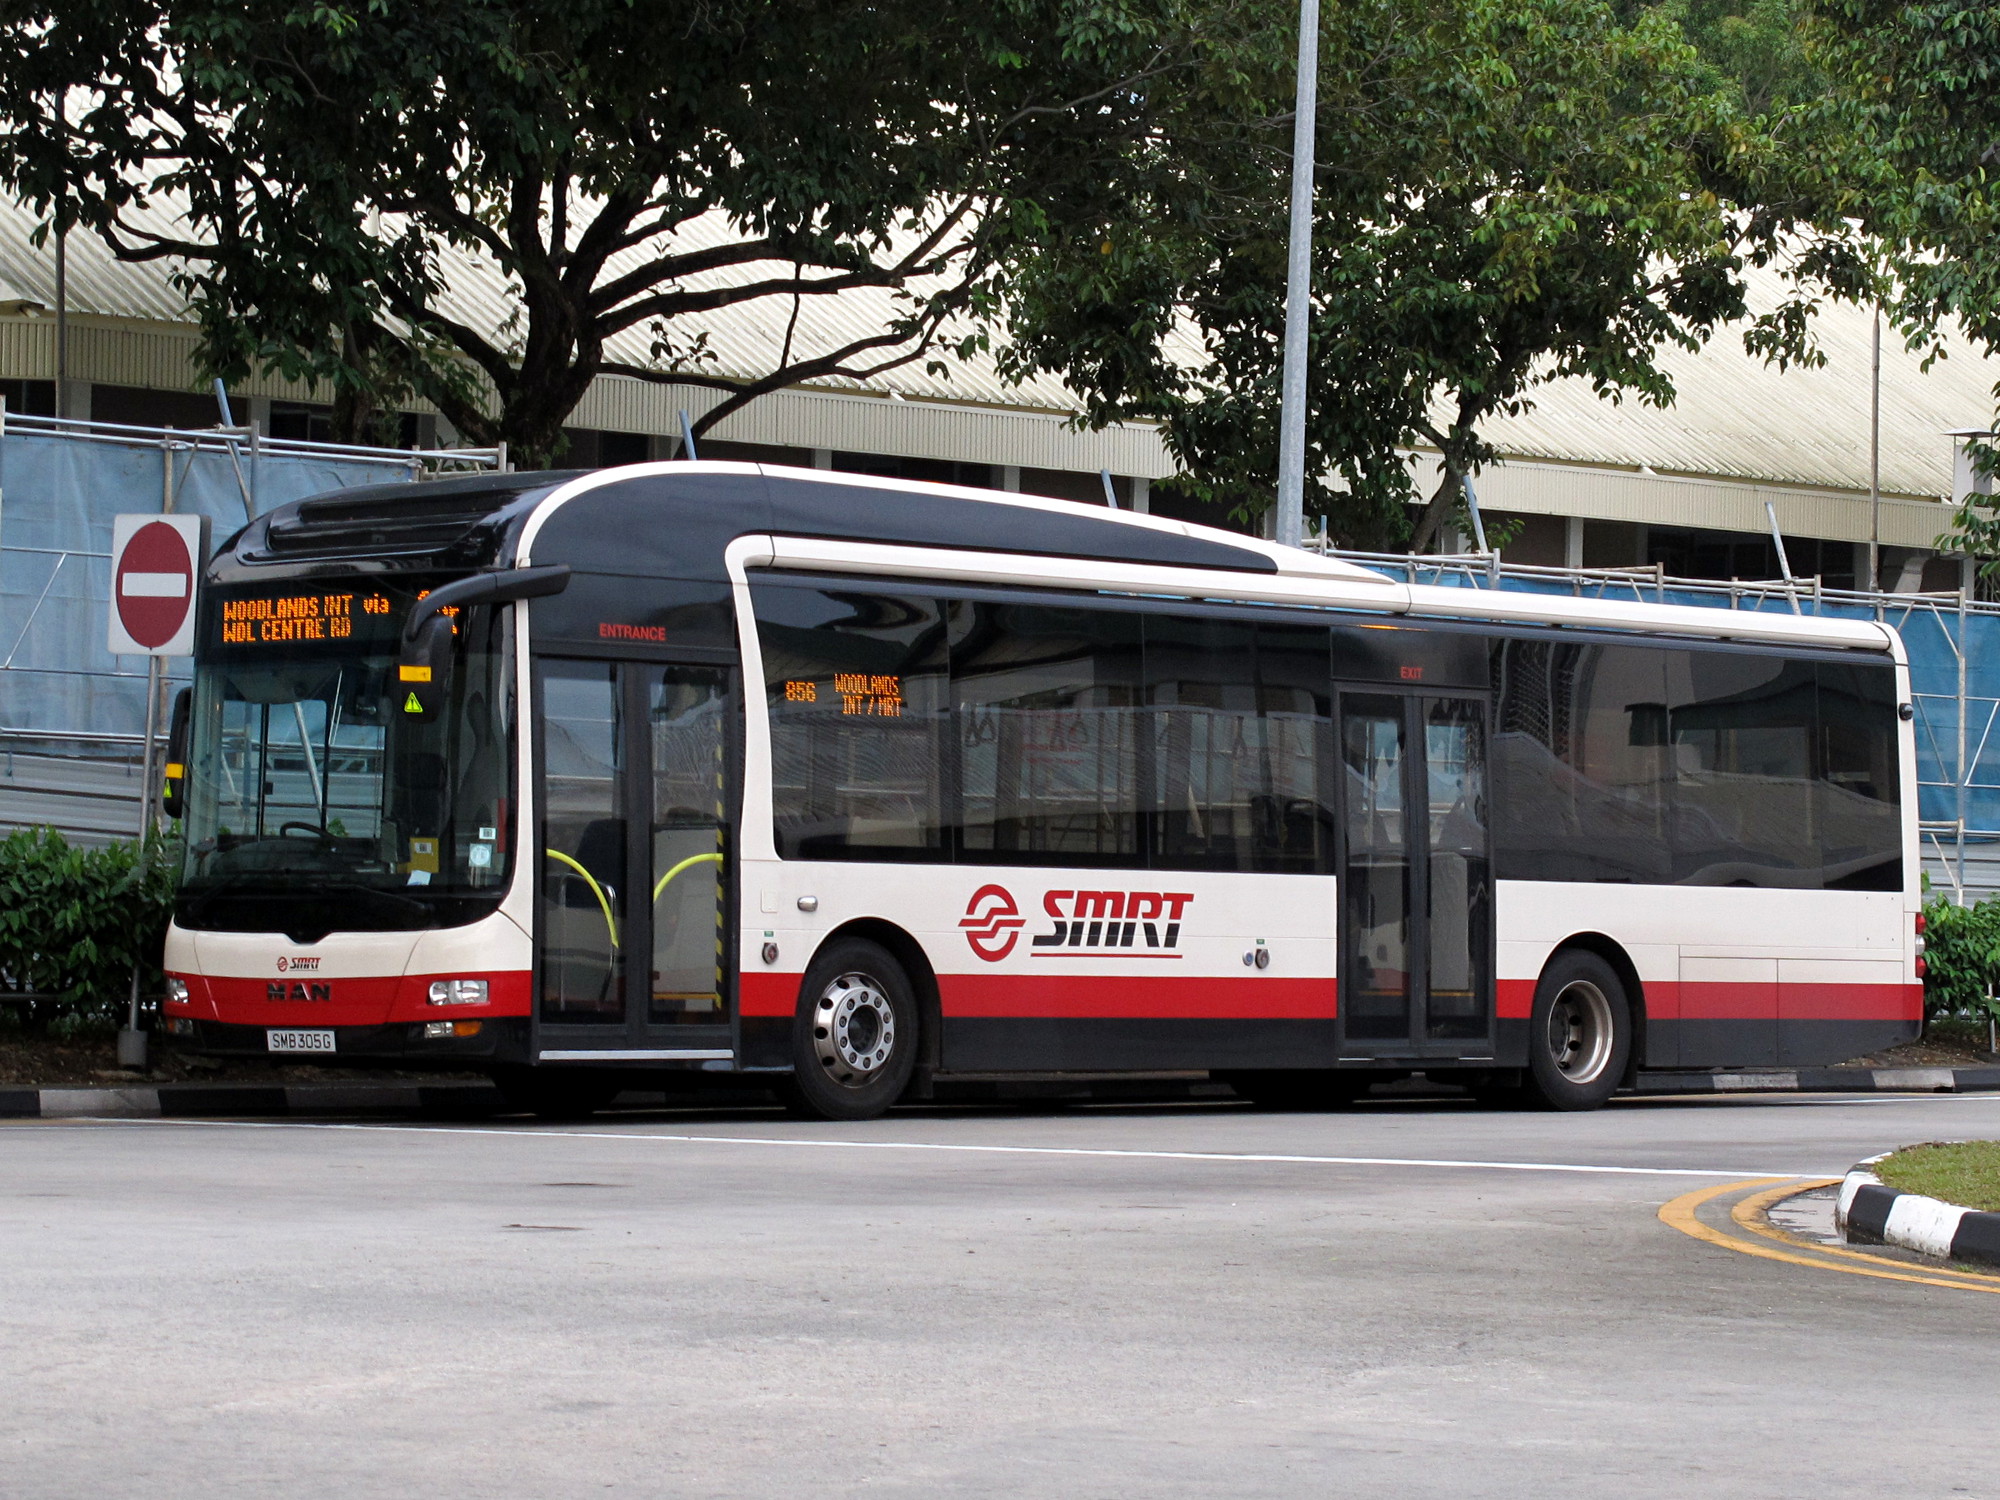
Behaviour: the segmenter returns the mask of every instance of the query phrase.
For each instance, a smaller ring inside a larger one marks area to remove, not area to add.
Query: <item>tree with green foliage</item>
[[[1887,247],[1897,272],[1888,312],[1919,343],[1929,336],[1933,355],[1941,353],[1935,332],[1952,319],[1990,352],[2000,351],[2000,9],[1986,0],[1814,0],[1813,53],[1833,85],[1826,107],[1847,128],[1850,144],[1843,208]],[[1957,535],[1939,541],[1987,558],[2000,558],[2000,511],[1975,499],[1956,516]],[[2000,455],[1989,446],[1983,457],[1990,471],[2000,471]]]
[[[1827,82],[1813,56],[1807,40],[1811,0],[1616,0],[1616,15],[1626,25],[1648,15],[1674,23],[1701,60],[1712,69],[1716,88],[1733,93],[1742,110],[1752,117],[1803,113],[1823,101]]]
[[[710,4],[596,0],[237,4],[214,0],[5,0],[0,6],[0,170],[18,193],[59,220],[96,231],[125,259],[175,258],[199,322],[207,371],[232,378],[254,369],[333,383],[346,436],[357,436],[371,412],[418,394],[475,442],[505,441],[530,465],[558,454],[563,423],[594,378],[611,373],[720,391],[698,433],[764,393],[808,380],[874,375],[975,341],[1011,259],[1063,229],[1062,207],[1092,199],[1171,95],[1178,107],[1237,88],[1236,24],[1214,6],[1190,20],[1190,0],[990,0],[980,5],[843,0]],[[766,367],[750,376],[718,369],[700,318],[760,302],[789,319]],[[515,311],[497,324],[447,283],[447,253],[478,259],[504,277]],[[810,303],[860,288],[890,295],[895,309],[880,326],[827,335]],[[649,357],[617,360],[606,347],[637,329]]]
[[[1308,391],[1308,503],[1350,545],[1429,544],[1461,502],[1463,480],[1495,457],[1482,429],[1493,417],[1525,409],[1539,384],[1562,376],[1589,380],[1606,399],[1672,400],[1661,350],[1694,347],[1745,313],[1744,266],[1790,253],[1808,284],[1852,295],[1868,282],[1867,262],[1835,237],[1788,238],[1812,220],[1793,208],[1785,144],[1688,44],[1676,19],[1650,10],[1624,25],[1604,0],[1363,0],[1328,9],[1324,19],[1313,254],[1313,310]],[[1178,151],[1108,216],[1104,242],[1057,245],[1021,276],[1012,368],[1066,372],[1088,396],[1090,419],[1157,418],[1196,491],[1249,513],[1267,506],[1275,472],[1284,293],[1286,141],[1272,131],[1229,162]],[[1748,323],[1753,349],[1780,358],[1810,358],[1806,293]],[[1442,476],[1410,538],[1411,449],[1441,454]]]

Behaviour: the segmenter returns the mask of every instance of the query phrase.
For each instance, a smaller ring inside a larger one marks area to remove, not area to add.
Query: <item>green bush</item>
[[[1992,994],[2000,984],[2000,897],[1961,907],[1946,899],[1933,899],[1925,905],[1927,973],[1925,979],[1926,1013],[1932,1019],[1957,1016],[1982,1018],[2000,1013]]]
[[[49,998],[5,1008],[40,1030],[59,1018],[108,1021],[129,999],[132,969],[139,964],[142,997],[155,998],[163,986],[161,963],[164,937],[171,913],[177,846],[164,840],[86,848],[72,846],[58,831],[40,828],[15,831],[0,841],[0,988]]]

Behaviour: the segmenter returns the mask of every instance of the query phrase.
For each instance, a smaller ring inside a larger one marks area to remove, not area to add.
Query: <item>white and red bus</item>
[[[863,1118],[954,1077],[1207,1070],[1263,1100],[1333,1100],[1412,1071],[1568,1108],[1595,1107],[1640,1070],[1831,1063],[1917,1034],[1922,971],[1910,684],[1895,632],[1867,623],[1409,586],[1351,564],[1161,518],[1001,493],[742,464],[683,463],[342,492],[286,506],[245,527],[209,564],[192,696],[176,715],[171,811],[184,818],[186,865],[167,951],[166,1029],[192,1050],[484,1068],[543,1109],[573,1111],[687,1070],[767,1080],[821,1116]]]

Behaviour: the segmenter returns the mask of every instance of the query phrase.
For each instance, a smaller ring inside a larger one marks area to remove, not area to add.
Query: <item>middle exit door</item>
[[[1467,696],[1343,692],[1339,709],[1342,835],[1338,869],[1341,911],[1339,1002],[1343,1059],[1487,1059],[1493,1055],[1493,904],[1487,786],[1486,703]]]

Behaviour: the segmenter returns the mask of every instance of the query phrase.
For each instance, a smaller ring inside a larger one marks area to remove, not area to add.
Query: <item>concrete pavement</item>
[[[1787,1098],[1627,1101],[1589,1117],[1482,1112],[1463,1104],[1385,1102],[1334,1115],[1285,1115],[1225,1104],[1029,1113],[907,1112],[865,1125],[807,1125],[758,1110],[612,1117],[584,1126],[23,1121],[0,1126],[0,1488],[7,1496],[1049,1495],[1790,1496],[1894,1481],[1915,1495],[1991,1494],[1990,1393],[2000,1387],[2000,1297],[1843,1275],[1736,1254],[1669,1230],[1655,1211],[1691,1187],[1757,1176],[1835,1176],[1859,1158],[1914,1139],[2000,1134],[2000,1098]]]

